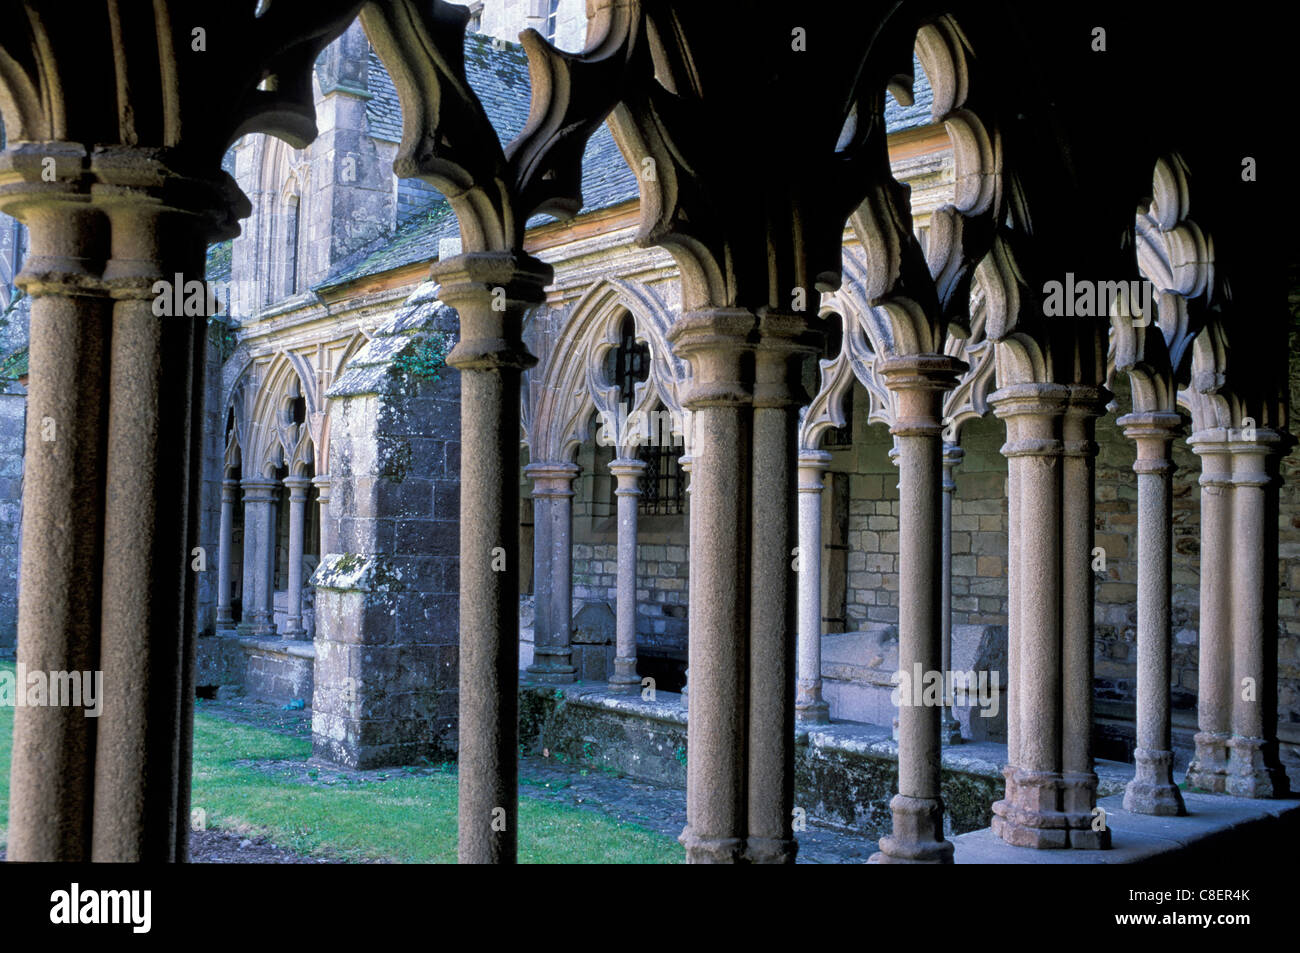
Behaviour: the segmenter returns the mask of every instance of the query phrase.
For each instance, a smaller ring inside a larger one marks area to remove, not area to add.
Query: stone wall
[[[444,368],[438,381],[399,367],[431,332],[456,330],[457,314],[437,301],[435,285],[421,285],[396,315],[382,324],[329,392],[332,403],[330,516],[339,526],[334,552],[327,553],[311,581],[316,588],[316,655],[313,706],[314,754],[355,768],[417,762],[422,757],[445,759],[455,752],[458,672],[459,375]]]
[[[15,381],[0,381],[0,656],[12,656],[16,645],[16,635],[22,476],[26,401],[24,388]]]
[[[1284,760],[1289,762],[1293,788],[1300,788],[1300,709],[1300,451],[1293,451],[1281,464],[1282,485],[1279,496],[1280,519],[1279,524],[1278,680],[1279,734],[1292,745],[1284,750]],[[1293,416],[1300,407],[1300,287],[1293,286],[1291,293],[1292,322],[1289,345],[1289,402]]]
[[[480,27],[481,32],[512,42],[517,42],[519,34],[531,25],[544,35],[546,31],[541,17],[531,18],[534,13],[547,14],[551,0],[483,0]],[[586,33],[585,0],[558,0],[555,42],[560,49],[577,52],[584,48]]]
[[[866,392],[855,385],[853,446],[829,449],[833,458],[823,502],[832,523],[841,523],[847,545],[847,583],[844,609],[848,631],[866,628],[868,624],[898,622],[898,578],[899,520],[898,471],[888,456],[893,441],[884,425],[867,423]],[[999,450],[1005,436],[1001,422],[990,417],[967,424],[960,439],[966,456],[954,471],[956,486],[953,501],[953,625],[1006,625],[1007,496],[1005,491],[1006,463]],[[848,494],[836,494],[833,483],[847,480]],[[839,607],[828,605],[826,615],[835,617]],[[847,513],[837,512],[847,497]],[[824,553],[824,568],[833,561]]]
[[[1137,550],[1137,480],[1132,468],[1136,455],[1135,444],[1121,433],[1113,413],[1097,422],[1096,546],[1104,551],[1105,569],[1096,573],[1095,683],[1098,699],[1121,701],[1130,706],[1136,702]],[[1174,632],[1171,679],[1173,709],[1194,712],[1198,680],[1198,628],[1200,523],[1199,460],[1182,438],[1172,445],[1175,466],[1173,493],[1172,627]],[[1130,403],[1123,381],[1115,382],[1121,409]],[[1184,436],[1191,431],[1185,419]]]
[[[686,653],[688,549],[683,538],[679,544],[655,543],[639,543],[637,551],[638,594],[637,619],[638,647],[666,653]],[[616,603],[617,581],[617,542],[574,545],[574,600],[605,602],[611,606]]]

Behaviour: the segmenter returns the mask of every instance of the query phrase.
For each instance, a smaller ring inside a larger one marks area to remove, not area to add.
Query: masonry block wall
[[[15,381],[0,381],[0,656],[12,656],[16,646],[16,635],[22,476],[26,401],[24,388]]]
[[[847,556],[846,626],[851,631],[872,623],[898,622],[898,579],[899,521],[898,472],[888,455],[893,440],[883,425],[867,423],[866,392],[855,387],[853,446],[846,448],[829,448],[833,458],[829,480],[848,482],[847,514],[830,513],[831,521],[841,521],[846,530]],[[1006,625],[1007,528],[1006,463],[999,450],[1005,437],[1001,422],[991,417],[966,424],[961,441],[966,456],[954,472],[957,487],[953,500],[953,624]],[[825,495],[823,506],[840,507],[838,494]]]
[[[637,550],[637,639],[639,647],[684,657],[687,644],[687,615],[688,549],[683,531],[680,538],[670,542],[639,542]],[[574,601],[615,603],[617,590],[617,541],[597,543],[579,543],[574,545]]]
[[[1136,454],[1134,443],[1123,436],[1111,413],[1097,422],[1098,443],[1095,545],[1104,551],[1105,569],[1096,573],[1095,681],[1098,698],[1134,702],[1136,698],[1137,554],[1136,540],[1137,490],[1133,464]],[[1172,624],[1173,630],[1171,683],[1173,709],[1194,712],[1198,680],[1198,630],[1200,525],[1199,460],[1182,439],[1173,444],[1174,471],[1173,498]]]
[[[1296,450],[1281,462],[1282,483],[1279,496],[1280,523],[1279,527],[1278,678],[1279,734],[1291,747],[1284,746],[1284,761],[1288,761],[1294,789],[1300,787],[1300,704],[1300,450]],[[1300,288],[1293,283],[1291,294],[1292,323],[1289,344],[1289,403],[1293,416],[1300,408]]]
[[[351,767],[365,768],[455,757],[458,683],[459,375],[444,368],[441,381],[418,376],[397,366],[430,331],[455,331],[457,313],[436,301],[436,285],[421,285],[398,314],[380,327],[328,393],[331,398],[331,517],[337,520],[336,552],[327,553],[312,580],[317,590],[313,722],[314,754]]]
[[[638,520],[637,601],[637,642],[640,650],[685,660],[687,650],[689,554],[688,516],[684,513],[679,515],[640,515]],[[613,608],[617,598],[617,521],[613,498],[613,482],[608,467],[614,456],[613,449],[587,444],[578,452],[576,462],[583,470],[575,481],[573,575],[575,614],[583,603],[604,603]]]

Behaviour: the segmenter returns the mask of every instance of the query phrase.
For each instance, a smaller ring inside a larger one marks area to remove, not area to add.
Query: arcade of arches
[[[1289,471],[1286,275],[1260,226],[1274,192],[1242,157],[1266,154],[1264,109],[1237,104],[1240,142],[1204,120],[1230,102],[1227,68],[1188,71],[1183,94],[1132,117],[1121,108],[1152,35],[1216,62],[1203,28],[1108,3],[1103,11],[1019,3],[757,4],[746,19],[677,0],[587,0],[586,47],[562,54],[537,31],[493,60],[459,4],[394,0],[203,4],[204,50],[190,42],[196,6],[169,1],[63,19],[38,0],[0,12],[0,210],[25,224],[31,240],[18,283],[32,300],[16,655],[30,670],[102,670],[109,690],[97,725],[57,707],[16,713],[8,856],[25,860],[187,860],[192,700],[218,645],[298,666],[286,692],[310,679],[316,753],[359,767],[454,751],[459,763],[459,851],[463,863],[515,860],[520,685],[595,685],[611,707],[653,679],[687,727],[687,858],[694,862],[793,862],[796,736],[832,721],[888,727],[898,773],[878,862],[950,862],[955,854],[942,791],[945,751],[962,742],[995,744],[1002,761],[991,831],[1016,848],[1116,848],[1097,816],[1099,756],[1127,760],[1124,811],[1178,818],[1195,798],[1277,799],[1288,794],[1300,724],[1293,580]],[[156,318],[154,284],[203,273],[208,245],[233,239],[235,353],[214,357],[204,316]],[[930,675],[979,671],[985,719],[944,691],[921,704]],[[478,88],[527,59],[530,103],[494,101]],[[215,593],[190,572],[190,551],[212,534]],[[626,195],[589,162],[613,143]],[[400,125],[381,107],[383,83],[400,102]]]

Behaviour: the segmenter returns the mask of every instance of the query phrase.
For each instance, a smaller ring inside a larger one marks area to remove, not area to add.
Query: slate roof
[[[901,105],[892,94],[887,93],[885,110],[886,128],[889,133],[895,133],[908,129],[926,125],[931,121],[930,113],[933,100],[933,91],[918,59],[914,56],[913,70],[915,79],[913,89],[914,103],[910,107]]]
[[[222,242],[211,245],[207,248],[205,279],[212,282],[225,282],[230,280],[232,269],[232,240],[228,239]]]
[[[526,125],[531,95],[526,56],[518,43],[496,43],[482,34],[466,35],[466,74],[483,104],[504,146]],[[338,262],[324,280],[314,286],[319,290],[437,257],[440,239],[459,237],[457,222],[449,204],[437,192],[430,192],[429,210],[412,214],[391,236],[384,236]],[[582,214],[618,205],[639,195],[637,179],[620,152],[607,126],[601,126],[592,136],[584,153],[582,186],[584,203]],[[401,110],[394,84],[376,54],[371,51],[368,84],[373,97],[367,104],[367,115],[373,136],[395,142],[401,138]],[[913,106],[904,107],[888,94],[885,113],[887,129],[892,133],[928,124],[933,94],[918,61],[914,61],[915,81]],[[533,226],[554,220],[548,216],[535,216],[528,225]]]

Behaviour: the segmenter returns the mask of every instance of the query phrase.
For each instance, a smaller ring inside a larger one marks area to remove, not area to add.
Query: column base
[[[1185,816],[1186,809],[1179,789],[1172,779],[1173,755],[1171,751],[1139,749],[1134,750],[1135,768],[1135,778],[1126,786],[1123,802],[1124,809],[1131,812],[1159,816]]]
[[[869,858],[869,863],[892,863],[937,864],[953,863],[954,846],[944,838],[942,831],[943,803],[940,798],[919,798],[898,794],[891,799],[890,807],[893,818],[893,834],[879,839],[880,851]]]
[[[288,627],[281,633],[281,637],[286,640],[303,641],[307,640],[307,634],[306,630],[300,627]]]
[[[1095,814],[1096,806],[1097,775],[1093,772],[1081,773],[1066,773],[1062,775],[1062,802],[1069,835],[1069,847],[1076,849],[1111,849],[1111,833],[1104,819],[1104,812]]]
[[[616,657],[614,663],[614,672],[608,680],[608,690],[615,693],[626,694],[634,694],[639,692],[641,687],[641,680],[636,671],[636,658]]]
[[[533,664],[526,669],[527,678],[531,681],[549,684],[569,684],[577,681],[577,670],[573,666],[543,665]]]
[[[1288,778],[1276,758],[1276,747],[1264,739],[1233,736],[1228,743],[1229,757],[1228,772],[1226,778],[1226,793],[1234,796],[1261,799],[1285,796],[1289,791]]]
[[[747,844],[746,859],[752,864],[794,864],[798,850],[798,843],[794,838],[786,839],[781,839],[750,837]]]
[[[689,825],[677,839],[686,848],[687,864],[739,864],[744,858],[746,842],[739,838],[709,838],[695,835]]]
[[[795,716],[797,724],[828,724],[830,720],[828,703],[819,697],[796,699]]]
[[[992,826],[995,833],[1009,844],[1037,849],[1063,849],[1070,846],[1069,817],[1058,808],[1063,777],[1054,772],[1031,772],[1016,770],[1013,777],[1008,777],[1008,798],[994,803]]]
[[[1214,793],[1227,793],[1228,756],[1228,746],[1231,736],[1225,733],[1215,732],[1197,732],[1194,737],[1196,750],[1186,775],[1186,781],[1189,785]]]

